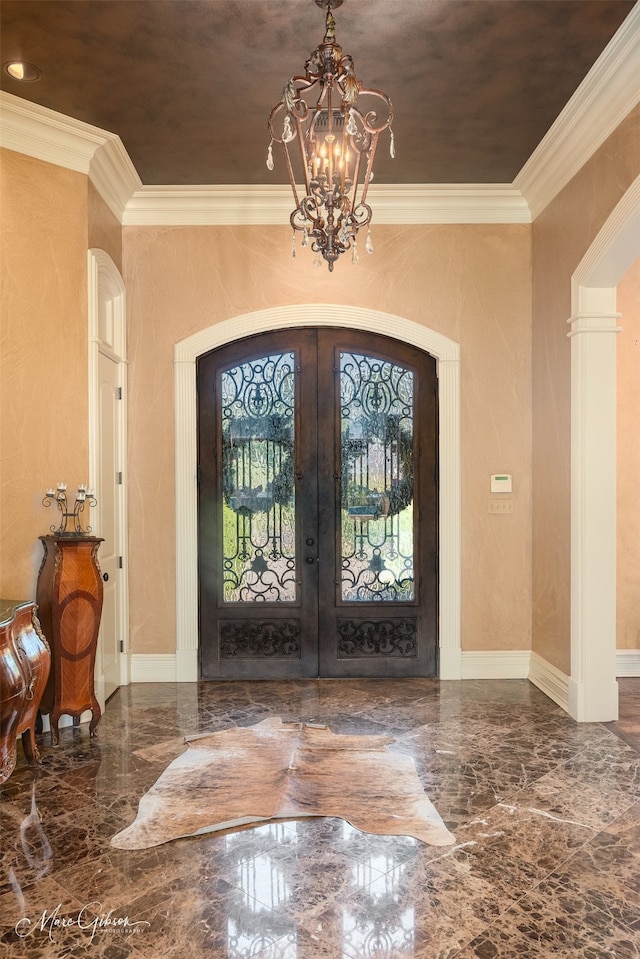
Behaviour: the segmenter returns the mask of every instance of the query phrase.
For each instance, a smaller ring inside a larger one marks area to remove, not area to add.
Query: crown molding
[[[523,195],[535,219],[590,158],[608,137],[640,101],[640,2],[632,10],[536,149],[516,177],[513,184]]]
[[[92,160],[96,152],[110,135],[86,124],[0,90],[0,146],[83,174],[89,175]]]
[[[124,225],[220,225],[281,225],[288,221],[293,205],[291,190],[288,185],[260,186],[226,185],[222,186],[189,186],[143,187],[135,192],[127,204],[122,221]],[[531,218],[526,202],[518,191],[509,184],[483,185],[434,185],[409,184],[401,185],[370,186],[368,197],[375,211],[375,224],[500,223],[528,223]]]
[[[115,137],[106,141],[93,157],[89,174],[92,183],[121,224],[124,214],[131,195],[141,188],[142,184],[135,168],[119,137]]]
[[[293,204],[290,187],[286,185],[252,186],[245,185],[201,186],[144,186],[118,136],[7,93],[0,91],[0,146],[87,175],[111,210],[123,225],[281,225],[288,222]],[[375,224],[528,223],[531,219],[527,204],[519,190],[509,184],[417,184],[383,185],[373,184],[368,192],[375,209]]]
[[[0,146],[88,176],[115,216],[121,221],[127,202],[133,193],[141,187],[141,181],[119,137],[113,134],[0,90]]]

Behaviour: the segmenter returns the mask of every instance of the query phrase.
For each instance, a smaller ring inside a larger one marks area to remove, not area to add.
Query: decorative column
[[[572,398],[571,421],[572,443],[571,481],[571,674],[569,682],[569,713],[575,720],[586,722],[607,722],[618,718],[618,688],[615,674],[616,620],[616,335],[620,330],[616,323],[621,315],[615,312],[616,289],[587,290],[588,300],[579,305],[590,309],[576,313],[569,321],[571,330]]]
[[[462,675],[461,628],[461,472],[460,441],[460,359],[456,356],[438,359],[440,428],[439,473],[440,529],[439,562],[440,603],[439,626],[440,647],[439,676],[441,680],[460,680]]]
[[[175,500],[176,538],[176,682],[195,682],[198,678],[198,652],[199,636],[198,613],[198,537],[197,514],[197,395],[195,358],[183,356],[179,343],[174,349],[175,419]]]

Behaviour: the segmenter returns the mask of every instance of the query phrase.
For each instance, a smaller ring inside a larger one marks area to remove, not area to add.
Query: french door
[[[376,334],[332,328],[299,328],[258,335],[207,353],[198,360],[200,674],[203,679],[271,679],[305,677],[432,676],[437,675],[437,421],[437,384],[435,359],[416,348]]]

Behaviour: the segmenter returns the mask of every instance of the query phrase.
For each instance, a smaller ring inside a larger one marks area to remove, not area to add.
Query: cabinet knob
[[[108,572],[104,572],[102,577],[104,582],[108,582],[109,578],[109,576]]]

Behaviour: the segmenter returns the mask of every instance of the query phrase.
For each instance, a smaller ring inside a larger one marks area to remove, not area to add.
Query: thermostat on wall
[[[491,493],[512,493],[512,474],[495,474],[491,476]]]

